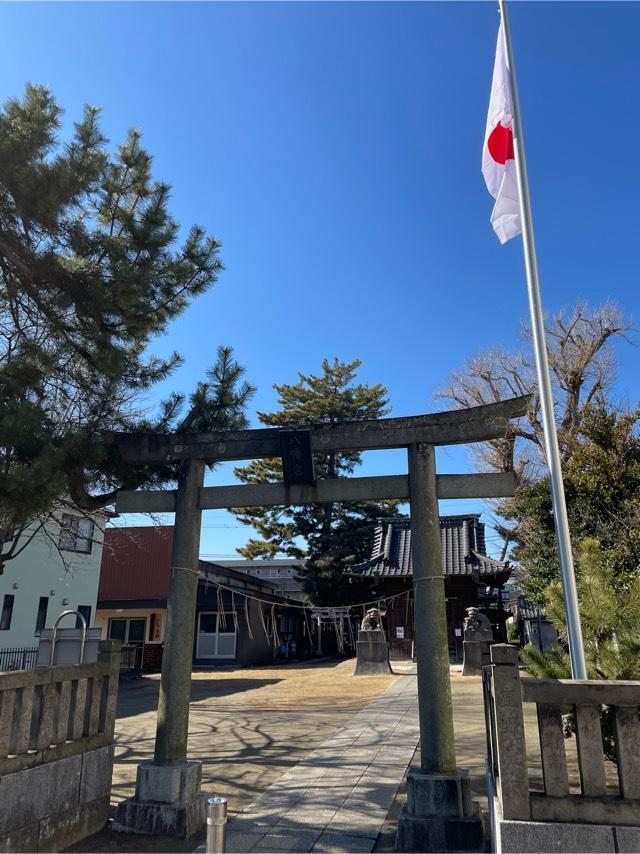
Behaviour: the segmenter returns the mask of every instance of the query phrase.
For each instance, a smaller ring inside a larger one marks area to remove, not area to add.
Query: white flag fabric
[[[490,220],[498,238],[502,244],[521,233],[522,231],[514,155],[513,133],[512,129],[513,115],[511,80],[504,48],[502,21],[499,27],[495,62],[482,158],[482,171],[488,190],[496,200]]]

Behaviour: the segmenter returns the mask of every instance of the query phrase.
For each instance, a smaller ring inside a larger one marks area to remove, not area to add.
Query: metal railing
[[[52,667],[55,661],[55,649],[57,641],[58,627],[61,620],[68,615],[76,615],[76,626],[79,619],[81,623],[81,640],[79,652],[79,664],[84,663],[84,658],[87,630],[87,625],[85,617],[79,610],[73,609],[62,611],[55,621],[52,631],[50,651],[49,666]]]
[[[120,670],[120,674],[131,674],[142,673],[143,646],[135,644],[123,644],[121,647]]]
[[[6,672],[28,670],[35,670],[38,653],[38,647],[26,647],[24,648],[6,648],[0,649],[0,672]]]

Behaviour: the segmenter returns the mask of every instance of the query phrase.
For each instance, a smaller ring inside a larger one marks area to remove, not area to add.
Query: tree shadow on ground
[[[116,717],[119,719],[157,710],[160,683],[159,679],[142,678],[138,681],[119,685],[118,700]],[[198,679],[193,681],[191,687],[191,703],[219,697],[227,697],[276,684],[283,680],[275,678],[261,678],[257,677],[242,679]]]

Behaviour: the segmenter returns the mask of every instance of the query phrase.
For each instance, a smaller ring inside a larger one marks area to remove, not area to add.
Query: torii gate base
[[[473,802],[468,771],[457,769],[452,775],[428,774],[416,768],[407,772],[407,801],[400,814],[396,840],[396,851],[401,852],[472,852],[485,850],[485,834],[478,803]]]
[[[154,761],[145,761],[138,765],[135,796],[122,801],[117,808],[112,831],[171,836],[186,839],[192,836],[202,828],[206,820],[206,802],[208,794],[201,792],[202,762],[189,760],[176,766],[159,765]]]

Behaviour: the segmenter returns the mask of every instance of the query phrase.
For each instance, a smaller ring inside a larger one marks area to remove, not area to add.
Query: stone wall
[[[109,811],[114,746],[110,745],[0,777],[0,852],[49,852],[60,851],[99,830],[106,824]]]

